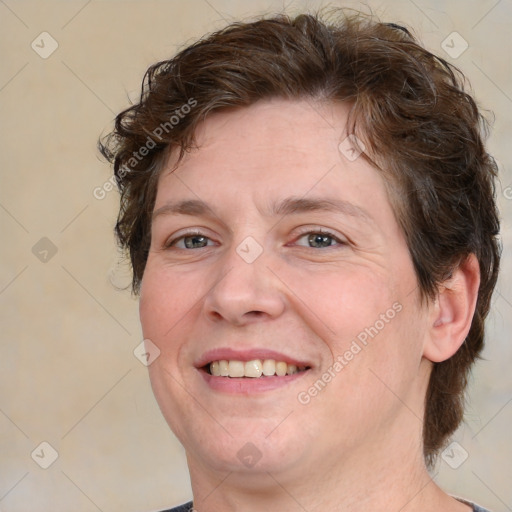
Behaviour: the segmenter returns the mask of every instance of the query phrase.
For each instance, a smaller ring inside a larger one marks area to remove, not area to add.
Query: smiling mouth
[[[255,359],[250,361],[230,360],[223,360],[213,361],[203,367],[207,373],[215,377],[239,378],[244,377],[250,378],[273,377],[275,376],[280,377],[306,371],[310,368],[307,366],[298,366],[294,364],[289,364],[283,361],[278,361],[271,359]]]

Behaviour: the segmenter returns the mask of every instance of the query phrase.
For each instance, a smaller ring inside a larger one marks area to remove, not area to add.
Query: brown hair
[[[446,61],[423,48],[405,28],[358,14],[347,16],[342,13],[333,21],[324,21],[319,15],[278,16],[249,23],[234,23],[186,48],[173,58],[151,66],[146,73],[139,102],[116,116],[115,130],[100,143],[101,152],[112,162],[121,194],[120,210],[115,230],[121,247],[129,251],[133,272],[133,291],[137,294],[144,271],[151,239],[151,214],[154,206],[158,175],[169,147],[180,149],[180,157],[193,146],[195,129],[210,111],[248,106],[263,98],[315,99],[347,102],[352,105],[350,130],[365,141],[367,159],[371,154],[387,179],[391,200],[407,241],[423,298],[434,298],[438,287],[467,256],[475,253],[480,265],[481,281],[475,313],[469,334],[458,352],[449,360],[434,364],[427,393],[423,434],[425,460],[432,466],[436,454],[463,419],[464,393],[470,368],[483,347],[484,325],[498,273],[500,250],[498,239],[499,223],[495,200],[494,180],[497,172],[496,164],[484,147],[483,140],[487,126],[472,97],[464,91],[464,75]]]

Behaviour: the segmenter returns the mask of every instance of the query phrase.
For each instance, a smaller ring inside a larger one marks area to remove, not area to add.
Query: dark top
[[[193,505],[192,501],[187,503],[171,509],[166,510],[160,512],[195,512],[194,508],[193,510]],[[470,502],[465,501],[463,500],[459,500],[473,507],[473,512],[490,512],[490,511]]]
[[[193,505],[192,501],[187,503],[171,509],[166,510],[160,512],[191,512],[195,509],[193,509]]]

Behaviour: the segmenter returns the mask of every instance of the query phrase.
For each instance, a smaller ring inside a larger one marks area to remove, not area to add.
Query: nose
[[[205,298],[204,307],[207,315],[212,321],[219,322],[224,321],[236,326],[241,326],[251,323],[276,318],[282,314],[285,308],[285,302],[281,284],[274,273],[268,268],[269,258],[263,253],[254,261],[248,263],[234,248],[228,252],[216,268],[216,278],[215,283],[210,289]]]

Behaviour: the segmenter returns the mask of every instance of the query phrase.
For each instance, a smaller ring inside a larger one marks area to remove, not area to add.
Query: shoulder
[[[460,498],[455,498],[459,501],[472,507],[473,512],[492,512],[482,507],[467,500]]]
[[[165,510],[160,512],[194,512],[193,505],[192,501],[174,508]],[[461,501],[473,507],[473,512],[490,512],[490,511],[468,501],[459,499],[459,501]]]
[[[187,503],[173,508],[161,511],[162,512],[194,512],[193,505],[192,501]]]

